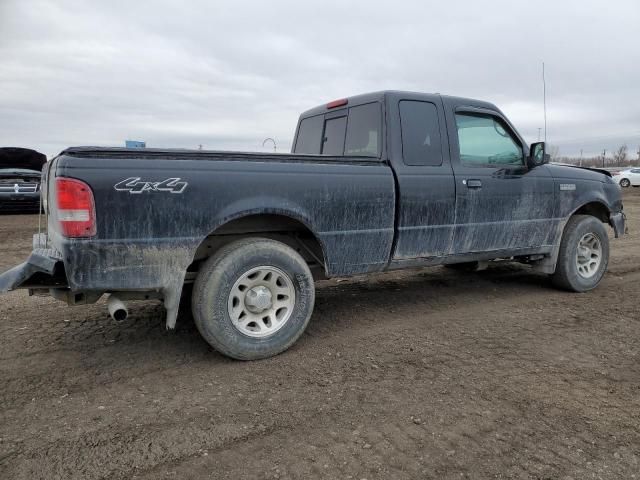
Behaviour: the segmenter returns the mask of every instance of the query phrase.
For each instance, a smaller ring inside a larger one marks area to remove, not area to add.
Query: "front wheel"
[[[630,180],[625,178],[626,179],[623,179],[619,182],[620,186],[624,188],[628,188],[631,184]]]
[[[315,288],[312,275],[305,261],[295,250],[280,242],[262,238],[251,238],[237,241],[225,246],[205,262],[195,281],[192,299],[192,309],[195,323],[200,333],[209,344],[221,353],[235,359],[244,360],[253,360],[265,358],[281,353],[292,345],[304,331],[312,314],[315,296]]]
[[[561,242],[556,268],[553,278],[553,283],[560,288],[577,292],[583,292],[595,288],[601,280],[607,268],[609,257],[609,241],[606,229],[601,221],[590,215],[575,215],[569,219],[565,228]]]

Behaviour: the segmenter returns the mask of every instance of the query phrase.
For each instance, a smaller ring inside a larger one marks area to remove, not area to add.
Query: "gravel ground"
[[[199,336],[187,311],[181,314],[176,332],[165,332],[162,306],[152,302],[132,304],[130,320],[121,325],[109,320],[104,303],[70,308],[49,298],[30,297],[22,290],[0,298],[0,406],[0,479],[251,478],[432,479],[489,478],[563,479],[640,478],[640,234],[640,188],[624,192],[631,234],[613,242],[609,272],[598,289],[585,295],[552,290],[545,275],[533,274],[525,266],[499,265],[474,275],[436,268],[380,275],[368,279],[319,282],[315,314],[306,333],[291,350],[275,358],[248,364],[229,360],[211,350]],[[24,260],[30,251],[31,235],[37,228],[37,215],[0,216],[0,269],[6,269]]]

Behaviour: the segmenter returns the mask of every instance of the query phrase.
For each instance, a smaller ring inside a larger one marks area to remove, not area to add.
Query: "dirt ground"
[[[571,294],[551,289],[545,276],[533,274],[525,267],[504,265],[477,274],[457,273],[438,268],[381,275],[365,280],[319,283],[315,313],[307,331],[292,349],[273,359],[248,363],[228,360],[211,349],[199,336],[188,313],[181,314],[176,332],[165,332],[162,306],[157,303],[134,303],[129,321],[118,325],[108,317],[104,303],[76,308],[19,291],[0,297],[0,479],[308,478],[379,479],[433,478],[632,479],[640,476],[640,188],[624,192],[631,234],[613,242],[609,272],[599,288],[587,294]],[[0,216],[0,268],[4,270],[24,260],[30,251],[31,235],[37,228],[37,216]]]

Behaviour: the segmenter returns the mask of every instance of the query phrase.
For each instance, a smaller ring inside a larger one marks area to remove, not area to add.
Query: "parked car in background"
[[[34,150],[23,148],[5,147],[0,149],[0,211],[39,211],[40,205],[40,193],[41,171],[43,166],[46,162],[46,156]]]
[[[620,186],[625,188],[632,186],[636,187],[640,186],[640,168],[638,167],[623,170],[614,174],[614,179],[618,182]]]

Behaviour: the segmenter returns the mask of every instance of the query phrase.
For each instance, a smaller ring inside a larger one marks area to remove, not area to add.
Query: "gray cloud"
[[[280,151],[289,148],[298,113],[314,105],[347,95],[388,88],[445,93],[486,99],[500,105],[529,140],[535,140],[542,123],[541,60],[546,62],[548,86],[548,139],[569,156],[583,149],[586,156],[625,142],[635,151],[640,142],[640,121],[638,43],[635,39],[640,18],[640,4],[635,0],[609,2],[579,1],[540,1],[533,3],[506,1],[425,2],[417,0],[388,3],[337,1],[310,2],[292,1],[147,1],[0,0],[0,145],[35,147],[51,156],[67,146],[83,144],[122,145],[126,138],[146,140],[150,146],[257,150],[266,136],[276,137]]]

